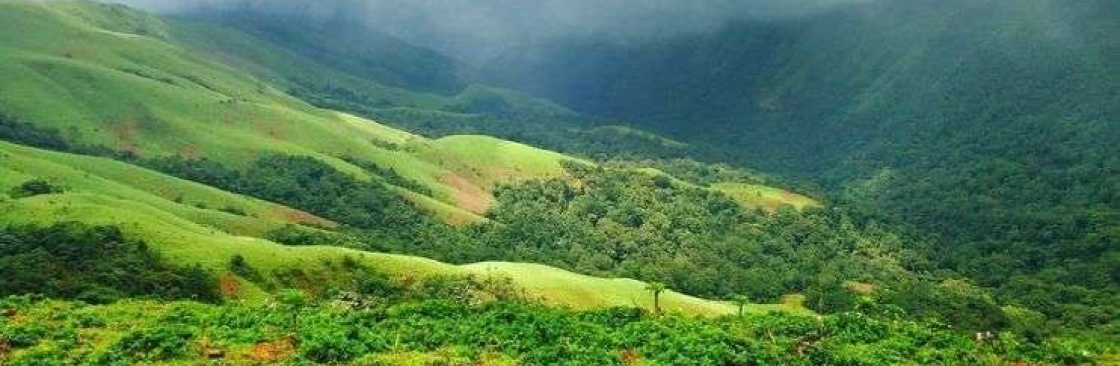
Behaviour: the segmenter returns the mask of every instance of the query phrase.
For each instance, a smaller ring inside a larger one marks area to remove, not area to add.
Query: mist
[[[194,11],[218,11],[250,8],[255,11],[301,14],[324,19],[355,18],[375,28],[410,42],[429,47],[471,61],[481,61],[510,47],[557,38],[580,36],[591,36],[622,40],[657,37],[709,31],[729,22],[778,17],[792,17],[815,13],[840,5],[873,1],[869,0],[540,0],[193,0],[119,0],[126,4],[161,13],[188,13]]]

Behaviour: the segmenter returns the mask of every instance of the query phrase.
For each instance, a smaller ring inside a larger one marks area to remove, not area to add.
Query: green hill
[[[379,174],[365,165],[388,169],[423,186],[430,194],[394,187],[405,198],[447,222],[461,224],[486,221],[475,213],[484,213],[493,200],[491,192],[498,184],[563,176],[562,161],[588,162],[513,142],[482,136],[451,136],[432,140],[351,115],[313,107],[234,67],[174,44],[175,25],[125,7],[90,3],[1,3],[0,68],[1,114],[60,132],[65,139],[80,146],[102,146],[144,159],[168,156],[206,160],[241,168],[260,156],[275,154],[310,156],[363,180]],[[122,227],[129,234],[149,242],[172,259],[186,263],[204,263],[213,270],[224,271],[231,257],[238,254],[266,273],[285,268],[318,268],[326,260],[358,252],[330,247],[287,247],[258,238],[291,222],[331,228],[336,224],[302,211],[222,191],[111,160],[46,151],[2,143],[4,191],[30,180],[41,178],[66,188],[66,193],[4,200],[3,223],[75,221]],[[648,296],[640,282],[597,279],[541,266],[512,265],[515,282],[560,304],[582,307],[633,305]],[[363,253],[375,267],[395,273],[489,273],[480,266],[457,267],[412,257]],[[674,294],[666,296],[668,307],[696,313],[727,312],[729,306]],[[260,288],[243,281],[239,295],[260,296]],[[533,279],[538,271],[556,280],[546,288]]]
[[[177,156],[189,159],[203,158],[238,167],[266,153],[311,156],[357,176],[368,177],[371,173],[345,160],[366,162],[390,169],[431,189],[435,201],[479,212],[485,208],[475,201],[488,201],[488,191],[497,181],[530,178],[532,174],[555,175],[560,167],[553,161],[567,157],[526,147],[511,151],[493,143],[450,147],[358,117],[312,107],[239,70],[177,46],[169,32],[175,28],[154,17],[125,7],[90,3],[2,3],[3,33],[0,37],[0,74],[6,81],[0,85],[0,112],[43,127],[56,129],[76,143],[107,147],[142,157]],[[470,155],[473,163],[486,156],[515,153],[525,159],[515,164],[554,162],[526,171],[523,166],[501,166],[502,162],[488,162],[487,171],[465,172],[459,159],[446,156],[450,153]],[[446,211],[452,208],[434,203],[424,205],[461,220],[471,215]],[[429,200],[408,193],[418,201]],[[264,59],[288,60],[279,56]]]
[[[544,298],[548,303],[579,308],[597,308],[613,306],[648,306],[650,295],[639,281],[588,277],[546,266],[508,263],[496,263],[456,266],[417,257],[364,252],[328,246],[285,246],[261,238],[265,232],[291,223],[333,226],[331,222],[294,209],[230,193],[111,160],[48,151],[0,142],[0,191],[7,192],[30,180],[43,179],[63,188],[66,192],[15,199],[0,195],[0,222],[7,224],[46,224],[65,221],[77,221],[94,225],[120,226],[128,235],[145,240],[174,262],[184,264],[199,263],[216,272],[228,274],[230,257],[240,255],[262,274],[295,268],[328,273],[341,270],[324,264],[350,257],[388,274],[406,277],[421,277],[439,274],[495,275],[509,277],[532,296]],[[674,293],[665,295],[665,307],[691,314],[725,314],[732,310],[731,306]],[[229,296],[259,298],[264,292],[254,284],[241,278]]]
[[[956,0],[934,1],[886,0],[851,4],[803,17],[738,22],[694,35],[615,42],[596,37],[575,37],[513,50],[490,67],[495,80],[552,99],[582,113],[627,119],[690,144],[717,145],[715,157],[815,184],[843,208],[869,221],[888,225],[912,242],[935,241],[920,247],[939,267],[961,273],[994,290],[1003,301],[1035,307],[1064,323],[1107,326],[1111,321],[1082,314],[1115,314],[1116,278],[1104,275],[1116,267],[1120,171],[1120,57],[1120,33],[1115,31],[1120,2],[1105,0]]]

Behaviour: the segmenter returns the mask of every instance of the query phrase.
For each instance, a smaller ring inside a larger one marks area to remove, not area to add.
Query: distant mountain
[[[370,79],[392,86],[417,91],[453,95],[461,91],[474,80],[476,71],[470,66],[438,52],[410,44],[382,31],[377,30],[350,16],[318,17],[301,14],[264,10],[268,7],[245,5],[239,6],[203,7],[179,17],[202,21],[237,29],[273,43],[282,45],[297,54],[359,77]]]
[[[801,18],[730,24],[719,32],[641,42],[608,42],[596,38],[559,40],[512,51],[486,68],[489,79],[548,98],[586,114],[626,119],[689,140],[716,139],[769,169],[794,173],[820,173],[857,153],[868,151],[874,140],[900,144],[926,138],[923,134],[948,130],[973,132],[990,122],[1011,126],[1032,115],[1087,122],[1112,119],[1118,114],[1117,97],[1120,39],[1112,30],[1120,10],[1116,2],[1096,0],[1072,2],[1050,0],[914,1],[885,0],[840,8],[832,12]]]

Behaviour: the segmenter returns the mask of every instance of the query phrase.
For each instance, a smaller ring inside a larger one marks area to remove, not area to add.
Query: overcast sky
[[[410,41],[434,47],[474,59],[503,46],[571,35],[591,34],[625,38],[632,37],[659,36],[709,30],[731,21],[762,17],[793,16],[815,12],[840,4],[871,1],[867,0],[114,0],[157,12],[179,12],[203,6],[252,6],[259,9],[326,16],[342,15],[362,18],[372,25]]]

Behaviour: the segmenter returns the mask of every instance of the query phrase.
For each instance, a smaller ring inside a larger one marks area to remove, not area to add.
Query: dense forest
[[[1120,231],[1120,146],[1120,115],[1116,75],[1120,75],[1115,28],[1116,1],[883,1],[826,12],[796,21],[756,21],[728,25],[717,32],[630,43],[574,37],[514,51],[493,66],[493,77],[551,98],[584,114],[632,120],[686,142],[717,144],[723,152],[715,157],[785,177],[824,194],[859,223],[888,226],[939,267],[976,280],[977,284],[994,289],[1001,301],[1043,311],[1058,324],[1115,332]]]

